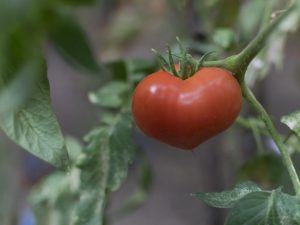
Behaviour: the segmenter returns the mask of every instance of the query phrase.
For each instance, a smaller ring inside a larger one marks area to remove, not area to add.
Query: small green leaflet
[[[289,115],[284,116],[281,118],[281,122],[288,126],[288,127],[300,137],[300,111],[297,111]]]
[[[110,166],[108,178],[107,188],[111,191],[116,191],[120,186],[123,181],[127,176],[127,169],[129,164],[132,163],[134,157],[137,150],[137,146],[134,140],[132,135],[133,123],[131,116],[132,115],[128,113],[124,113],[117,117],[116,123],[111,127],[110,132],[110,137],[109,141],[110,151],[109,162]]]
[[[300,201],[296,197],[292,196],[282,193],[280,189],[278,189],[273,191],[269,192],[260,191],[251,193],[247,195],[236,203],[232,209],[224,225],[300,225]]]
[[[77,161],[82,155],[82,151],[83,147],[81,143],[75,138],[70,136],[66,136],[68,137],[65,137],[65,141],[69,156],[70,160],[70,164],[75,165]]]
[[[128,67],[126,62],[124,61],[126,60],[117,60],[105,64],[105,67],[108,68],[109,76],[114,80],[116,80],[127,81],[128,77],[128,71],[127,67]]]
[[[46,161],[59,168],[66,169],[68,166],[68,157],[67,150],[65,146],[64,138],[61,132],[59,125],[53,112],[52,113],[49,89],[49,85],[46,72],[46,66],[44,62],[42,62],[44,68],[38,83],[36,83],[34,89],[35,91],[29,98],[23,106],[13,113],[0,115],[0,126],[7,135],[10,138],[22,147],[38,157]]]
[[[230,208],[238,201],[242,198],[250,193],[259,191],[261,190],[255,183],[251,182],[248,181],[243,183],[237,184],[233,190],[221,192],[219,193],[205,193],[201,192],[193,193],[192,196],[194,196],[200,199],[210,206],[218,208]]]
[[[93,92],[89,93],[89,98],[90,102],[96,105],[104,107],[113,108],[118,108],[123,106],[124,100],[128,95],[128,92],[130,84],[125,82],[117,81],[112,81],[101,88],[95,92]]]
[[[230,49],[233,45],[235,42],[235,33],[230,29],[223,28],[219,28],[218,30],[217,28],[213,35],[213,37],[212,37],[215,44],[223,48],[224,49]]]

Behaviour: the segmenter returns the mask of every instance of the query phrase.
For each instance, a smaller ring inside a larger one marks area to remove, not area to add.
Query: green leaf
[[[107,84],[103,87],[98,90],[98,91],[90,93],[89,96],[89,100],[94,104],[104,107],[114,108],[118,108],[122,106],[125,100],[124,95],[127,97],[129,88],[130,88],[128,83],[119,81],[114,81]]]
[[[36,83],[34,88],[35,92],[31,95],[25,104],[19,109],[13,113],[0,115],[0,126],[10,139],[11,139],[22,147],[38,157],[46,161],[59,168],[67,168],[68,164],[68,156],[63,136],[55,116],[51,109],[51,106],[49,85],[46,73],[46,66],[44,62],[42,62],[43,72],[38,83]]]
[[[114,80],[117,80],[126,81],[128,77],[127,65],[125,61],[126,60],[115,60],[117,61],[110,62],[106,64],[106,67],[109,69],[111,78]]]
[[[18,27],[3,36],[6,38],[1,39],[0,44],[0,102],[1,106],[0,113],[0,126],[9,138],[36,156],[60,168],[66,168],[68,161],[67,151],[64,145],[64,139],[57,121],[51,109],[50,94],[49,85],[47,77],[47,68],[44,60],[42,56],[42,50],[38,43],[34,42],[33,38],[30,39],[28,34]]]
[[[79,188],[78,184],[79,178],[79,170],[73,169],[69,174],[65,174],[60,172],[55,173],[46,178],[41,184],[33,189],[29,196],[29,202],[33,209],[35,215],[36,225],[62,225],[71,224],[72,219],[74,216],[74,208],[79,196]]]
[[[288,195],[283,193],[279,190],[268,192],[261,191],[253,192],[247,195],[235,204],[230,213],[224,225],[261,225],[265,224],[272,225],[300,225],[300,201],[296,197]]]
[[[124,179],[126,178],[128,165],[132,162],[134,156],[137,149],[137,146],[132,137],[133,122],[130,113],[124,113],[118,118],[118,122],[111,128],[110,138],[109,141],[110,153],[109,160],[110,168],[109,170],[107,187],[110,191],[114,191],[118,189]]]
[[[87,138],[89,145],[85,148],[86,154],[86,158],[81,162],[80,167],[81,171],[80,182],[80,198],[76,205],[75,210],[75,215],[72,224],[77,225],[81,225],[85,224],[92,225],[102,225],[103,217],[103,213],[105,205],[106,195],[107,178],[109,167],[108,161],[109,159],[108,136],[105,128],[99,127],[91,131]]]
[[[210,206],[220,208],[230,208],[238,201],[242,198],[250,193],[260,191],[260,189],[255,183],[251,182],[248,181],[243,183],[237,184],[233,190],[221,192],[219,193],[205,193],[201,192],[193,193],[192,195],[200,199]]]
[[[82,155],[83,147],[81,143],[75,138],[70,136],[67,136],[65,139],[66,145],[70,159],[70,160],[72,164],[76,164],[76,163]]]
[[[228,50],[229,49],[232,47],[235,41],[235,36],[232,30],[231,29],[219,28],[220,29],[216,29],[215,32],[212,37],[214,42],[218,45],[224,49]]]
[[[81,195],[75,211],[74,224],[79,225],[85,224],[92,225],[101,225],[103,220],[103,212],[106,201],[106,196],[109,191],[113,191],[117,189],[126,177],[129,163],[134,159],[136,147],[132,140],[132,134],[133,123],[131,117],[126,113],[116,116],[114,121],[109,125],[102,125],[94,129],[86,138],[89,143],[85,150],[86,157],[82,161],[79,166],[82,171],[80,180],[81,184],[80,191]]]
[[[61,15],[57,14],[56,19],[52,21],[51,25],[50,34],[50,39],[54,44],[60,54],[68,61],[75,66],[93,73],[99,72],[100,68],[91,49],[90,45],[85,34],[76,20],[67,14]]]
[[[286,137],[282,140],[286,142],[285,143],[287,150],[291,156],[294,152],[300,153],[300,141],[298,136],[296,135],[292,135],[291,133],[291,136],[287,139],[289,140],[285,141],[286,139]]]
[[[297,111],[289,115],[284,116],[281,118],[281,122],[288,126],[288,127],[300,137],[300,111]]]

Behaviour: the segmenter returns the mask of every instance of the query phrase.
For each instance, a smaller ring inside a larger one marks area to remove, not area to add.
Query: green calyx
[[[172,53],[172,51],[170,47],[168,45],[167,49],[167,53],[168,59],[166,59],[159,53],[154,49],[152,49],[156,56],[159,64],[162,69],[163,70],[171,74],[184,80],[187,79],[192,76],[198,71],[199,71],[208,55],[212,53],[212,52],[207,53],[203,55],[200,59],[196,59],[190,54],[187,51],[183,46],[179,38],[177,36],[176,40],[177,39],[179,46],[180,50],[180,54],[179,56]],[[174,56],[179,59],[178,60],[174,61]]]

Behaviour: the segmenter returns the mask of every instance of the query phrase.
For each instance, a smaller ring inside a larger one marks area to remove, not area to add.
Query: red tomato
[[[161,70],[148,76],[139,83],[133,95],[132,110],[134,118],[139,128],[146,134],[165,143],[182,149],[191,150],[203,142],[228,128],[234,122],[240,111],[242,100],[242,96],[240,87],[237,81],[229,71],[219,68],[210,67],[206,68],[202,68],[191,77],[185,80],[181,79]]]

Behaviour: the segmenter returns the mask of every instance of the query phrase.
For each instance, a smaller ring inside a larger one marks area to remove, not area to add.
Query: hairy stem
[[[297,197],[300,198],[300,182],[297,174],[289,154],[286,149],[280,137],[280,136],[275,128],[273,123],[268,114],[265,110],[264,108],[257,100],[250,89],[246,86],[245,82],[241,82],[240,84],[244,97],[249,103],[259,114],[261,118],[264,122],[270,135],[274,141],[280,152],[284,163],[287,169],[291,179],[294,188],[296,193]]]

